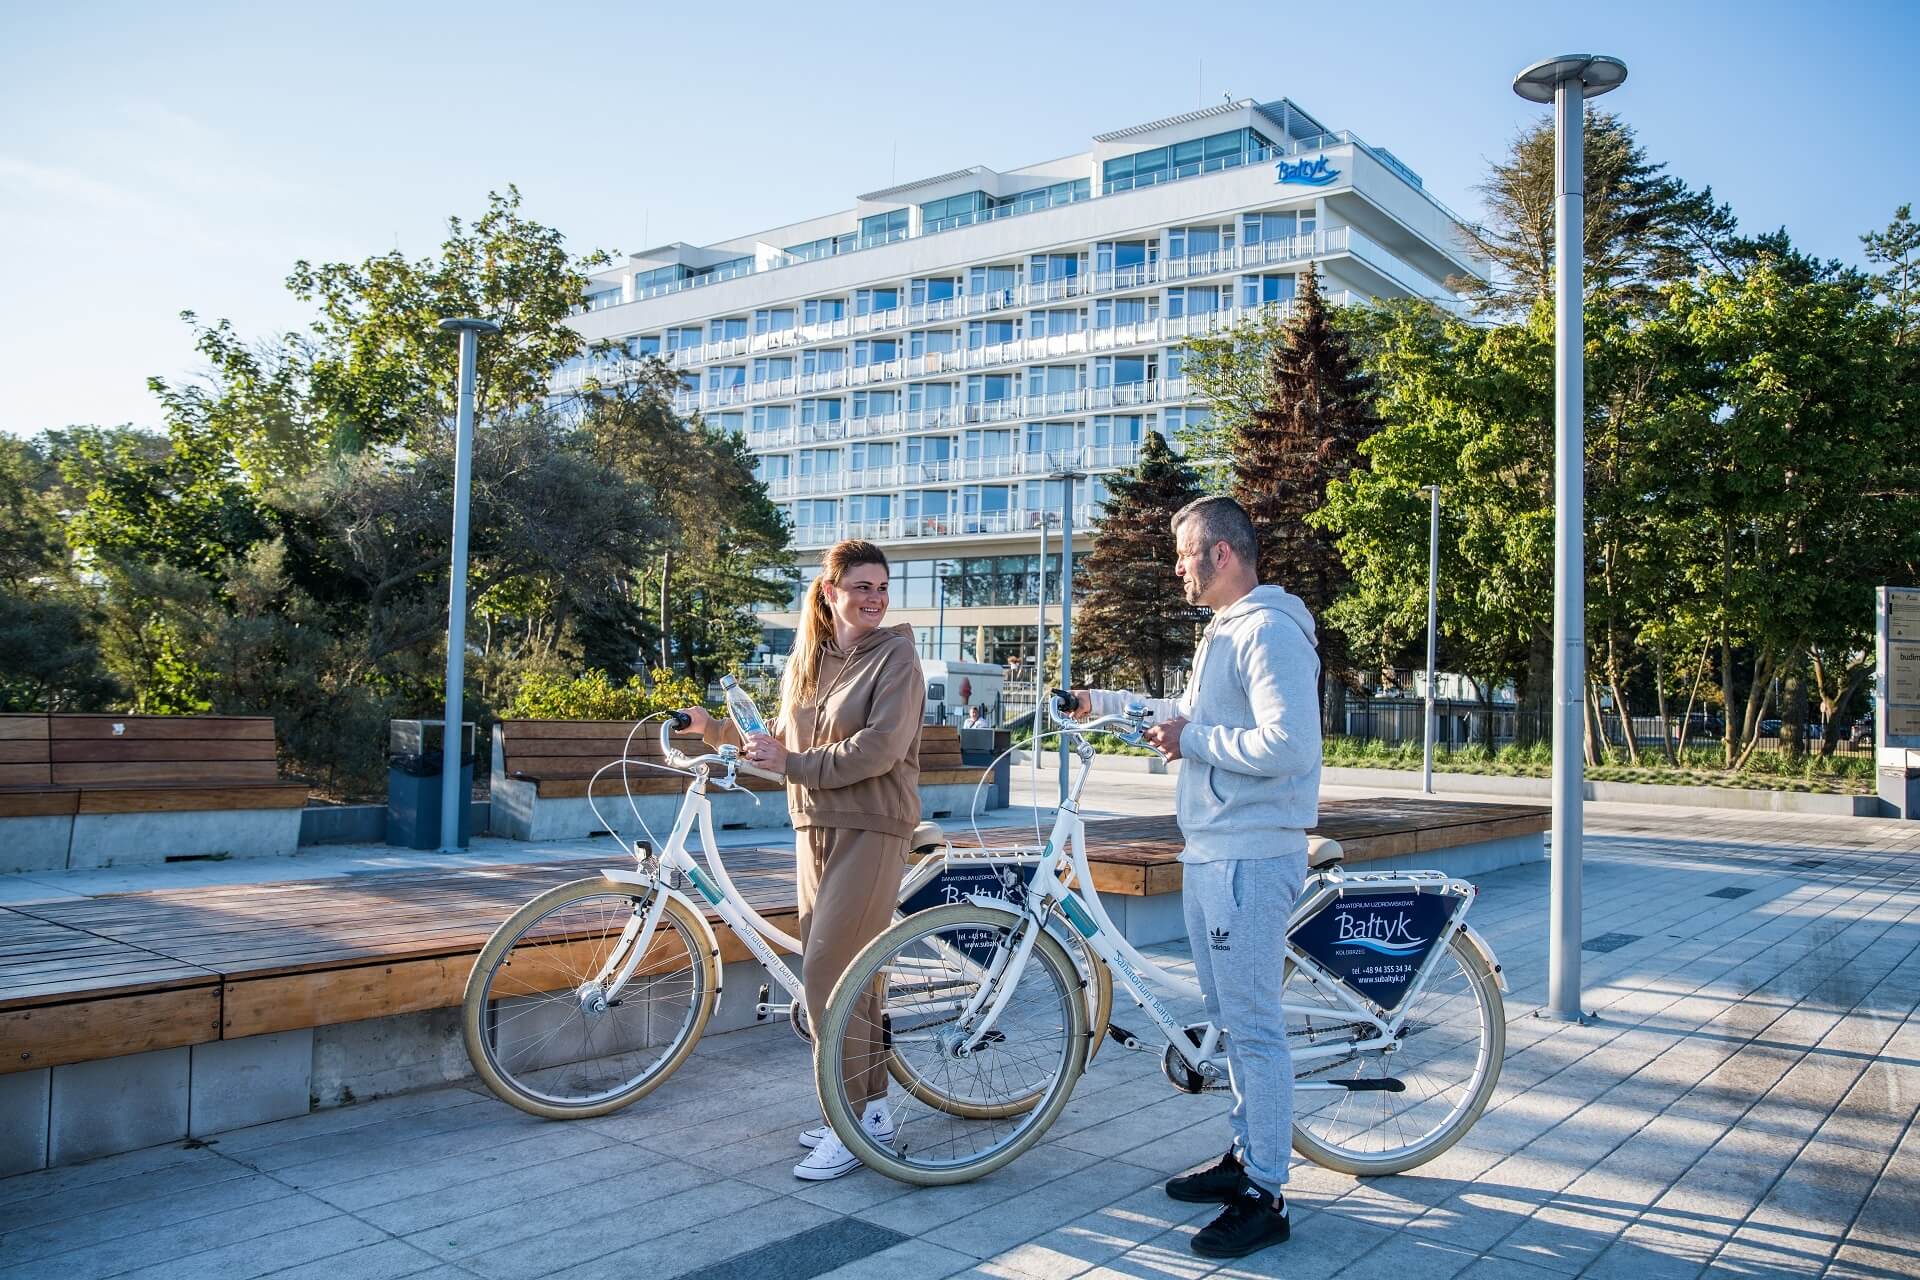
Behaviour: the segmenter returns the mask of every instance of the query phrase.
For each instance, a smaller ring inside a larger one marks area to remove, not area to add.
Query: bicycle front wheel
[[[1495,980],[1480,958],[1455,935],[1435,959],[1432,977],[1406,1004],[1393,1042],[1374,1048],[1359,1047],[1379,1037],[1373,1024],[1358,1021],[1337,995],[1289,962],[1284,990],[1287,1032],[1295,1063],[1293,1147],[1300,1155],[1326,1168],[1356,1176],[1380,1176],[1405,1171],[1436,1157],[1458,1141],[1481,1115],[1497,1084],[1504,1054],[1504,1006]]]
[[[669,896],[650,938],[638,934],[657,891],[597,877],[557,886],[528,902],[503,923],[480,953],[468,980],[463,1005],[463,1031],[474,1069],[497,1097],[529,1113],[556,1120],[606,1115],[643,1097],[675,1071],[697,1041],[713,1010],[718,978],[700,922],[683,902]],[[636,949],[645,946],[623,985],[618,980]]]
[[[1012,955],[1034,923],[1022,914],[958,903],[914,914],[886,931],[858,955],[835,987],[815,1043],[816,1080],[827,1119],[844,1143],[869,1166],[901,1181],[925,1185],[965,1182],[1001,1168],[1037,1142],[1059,1114],[1084,1066],[1088,1032],[1088,999],[1081,975],[1057,939],[1041,929],[1024,964],[994,970],[997,957]],[[916,1082],[888,1099],[898,1131],[891,1146],[881,1146],[858,1120],[871,1089],[884,1088],[889,1074]],[[962,1026],[961,1017],[978,994],[980,1010],[1000,1009],[987,1025]]]

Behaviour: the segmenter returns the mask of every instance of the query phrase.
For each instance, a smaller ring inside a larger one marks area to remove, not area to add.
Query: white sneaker
[[[896,1125],[884,1103],[870,1104],[863,1117],[863,1124],[871,1136],[882,1145],[890,1147],[896,1135]],[[824,1123],[815,1127],[803,1130],[798,1138],[800,1146],[810,1149],[816,1148],[832,1131],[830,1126]]]
[[[812,1149],[806,1158],[793,1169],[794,1176],[803,1180],[820,1181],[835,1179],[860,1168],[861,1162],[836,1135],[829,1131]]]

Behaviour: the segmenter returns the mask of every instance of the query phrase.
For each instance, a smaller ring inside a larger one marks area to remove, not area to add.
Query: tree
[[[1868,262],[1885,269],[1870,282],[1894,313],[1901,342],[1913,342],[1920,333],[1920,224],[1913,219],[1911,204],[1902,204],[1897,208],[1893,219],[1884,231],[1867,233],[1861,237]]]
[[[1251,518],[1261,542],[1260,579],[1283,585],[1300,597],[1317,619],[1324,616],[1350,578],[1333,535],[1313,522],[1324,503],[1329,484],[1346,478],[1361,462],[1360,445],[1379,428],[1371,384],[1344,335],[1335,328],[1319,292],[1313,268],[1305,272],[1281,342],[1272,348],[1268,369],[1266,402],[1251,413],[1236,435],[1232,455],[1232,493]],[[1322,681],[1346,679],[1352,667],[1346,638],[1335,624],[1319,634]]]
[[[1617,116],[1587,108],[1585,122],[1583,226],[1587,293],[1618,291],[1642,304],[1652,302],[1662,284],[1690,276],[1736,226],[1729,209],[1714,203],[1710,187],[1697,192],[1649,159],[1629,126]],[[1496,279],[1466,282],[1481,310],[1514,314],[1553,294],[1555,141],[1552,121],[1543,119],[1521,130],[1479,189],[1487,202],[1488,220],[1467,230],[1476,244],[1496,264]]]
[[[54,466],[40,444],[0,436],[0,711],[86,710],[101,705],[116,691],[103,666],[96,634],[97,616],[73,575],[59,515],[49,494],[57,481]]]
[[[1144,688],[1152,697],[1164,697],[1170,675],[1192,660],[1198,611],[1186,604],[1182,585],[1172,570],[1177,556],[1170,518],[1202,493],[1196,475],[1156,432],[1147,435],[1134,468],[1107,481],[1109,497],[1097,522],[1084,573],[1084,601],[1078,604],[1075,620],[1075,659],[1092,680],[1114,676],[1130,687]]]
[[[1270,403],[1269,380],[1274,353],[1288,342],[1284,308],[1268,304],[1227,330],[1189,338],[1183,344],[1182,372],[1189,383],[1208,404],[1208,416],[1203,422],[1187,422],[1176,435],[1187,463],[1194,468],[1209,491],[1223,491],[1231,485],[1234,443],[1256,414]]]

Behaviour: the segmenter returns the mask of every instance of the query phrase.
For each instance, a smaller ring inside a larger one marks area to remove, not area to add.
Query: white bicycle
[[[817,1084],[827,1117],[840,1139],[871,1168],[919,1185],[963,1182],[1002,1168],[1037,1142],[1063,1109],[1102,1032],[1089,1016],[1088,967],[1064,943],[1094,956],[1095,983],[1111,972],[1164,1038],[1162,1069],[1175,1088],[1195,1093],[1229,1084],[1222,1027],[1181,1023],[1154,988],[1199,1003],[1199,987],[1141,956],[1113,926],[1092,884],[1079,801],[1095,753],[1084,735],[1103,728],[1136,745],[1149,720],[1142,707],[1082,724],[1065,719],[1074,695],[1054,690],[1047,710],[1078,756],[1080,767],[1019,901],[986,892],[914,915],[894,925],[857,956],[834,990],[815,1049]],[[1496,1086],[1504,1052],[1503,977],[1491,949],[1465,922],[1475,886],[1436,871],[1353,873],[1340,870],[1338,845],[1322,840],[1310,855],[1310,871],[1290,923],[1282,1001],[1295,1073],[1295,1151],[1324,1167],[1364,1177],[1399,1172],[1431,1159],[1459,1140],[1478,1118]],[[891,1100],[898,1134],[882,1146],[865,1128],[843,1082],[861,1065],[845,1061],[845,1035],[866,989],[884,983],[883,1028],[890,1064],[923,1087]],[[1129,1050],[1155,1048],[1116,1025],[1106,1031]]]
[[[787,1003],[769,1003],[770,987],[759,988],[756,1017],[789,1016],[796,1033],[808,1038],[801,981],[777,952],[799,955],[801,942],[770,923],[743,898],[729,876],[713,835],[710,789],[739,790],[740,755],[732,745],[690,758],[673,745],[670,734],[689,723],[676,713],[660,725],[660,760],[629,759],[626,751],[595,774],[641,766],[681,773],[690,779],[670,834],[657,852],[648,844],[633,845],[633,868],[610,868],[544,892],[520,907],[497,929],[476,958],[465,989],[462,1024],[469,1056],[478,1075],[499,1098],[531,1114],[557,1119],[603,1116],[645,1097],[680,1066],[699,1039],[721,999],[723,974],[719,942],[705,915],[711,909],[788,995]],[[911,866],[903,866],[901,913],[955,899],[981,880],[962,858],[950,866],[951,851],[938,825],[923,822],[910,841]],[[893,1077],[909,1095],[974,1114],[967,1099],[947,1099],[900,1061],[888,1063]],[[1093,981],[1085,1016],[1104,1023],[1112,988]],[[687,850],[696,827],[703,847],[705,868]],[[1078,962],[1091,972],[1086,952]]]

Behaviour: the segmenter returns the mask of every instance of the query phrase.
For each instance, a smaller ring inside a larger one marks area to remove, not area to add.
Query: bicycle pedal
[[[1132,1051],[1145,1051],[1154,1047],[1141,1041],[1131,1032],[1122,1026],[1110,1022],[1107,1029],[1108,1036],[1123,1048]]]
[[[770,995],[770,984],[762,983],[758,990],[755,1017],[757,1022],[766,1020],[770,1012],[768,1002]]]

